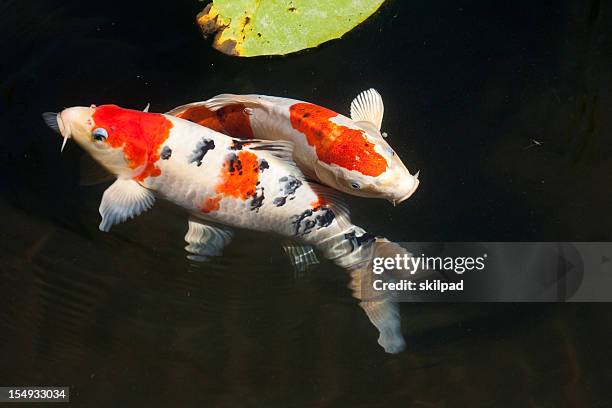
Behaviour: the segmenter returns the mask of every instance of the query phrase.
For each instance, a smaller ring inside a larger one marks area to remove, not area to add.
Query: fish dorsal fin
[[[351,226],[350,215],[350,211],[344,200],[343,196],[338,192],[326,186],[314,182],[310,182],[309,185],[318,197],[324,207],[330,208],[334,212],[335,218],[340,226],[343,228],[347,228]]]
[[[352,102],[350,108],[350,113],[352,121],[366,121],[372,123],[380,131],[384,112],[384,104],[381,96],[375,89],[371,88],[360,93]]]
[[[299,278],[312,266],[320,263],[312,246],[298,243],[292,240],[286,240],[282,245],[283,249],[289,260],[293,268],[297,278]]]
[[[104,192],[99,209],[102,219],[98,229],[107,233],[113,225],[121,223],[138,215],[151,208],[154,204],[155,198],[152,192],[131,179],[118,179]]]
[[[238,104],[242,104],[247,108],[263,108],[265,109],[270,107],[270,105],[264,98],[257,95],[246,95],[224,94],[220,94],[206,101],[199,103],[200,106],[204,106],[213,111],[215,111],[225,106]]]
[[[190,109],[195,108],[202,106],[204,107],[203,102],[193,102],[195,103],[191,103],[178,106],[169,111],[165,113],[167,115],[176,116],[185,111]]]
[[[187,258],[191,260],[200,262],[207,261],[210,257],[222,255],[222,251],[231,241],[233,236],[233,232],[230,228],[223,226],[214,226],[192,216],[188,219],[188,231],[184,239],[188,244],[185,248],[189,254]]]

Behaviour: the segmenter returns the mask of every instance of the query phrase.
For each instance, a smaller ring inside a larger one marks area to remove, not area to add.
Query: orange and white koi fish
[[[418,172],[413,176],[384,138],[380,131],[384,112],[382,97],[376,90],[370,89],[359,94],[351,104],[351,119],[321,106],[292,99],[260,95],[242,95],[222,94],[203,102],[192,103],[175,108],[167,113],[200,124],[234,137],[291,141],[295,144],[293,158],[307,177],[349,194],[365,197],[383,198],[396,205],[410,197],[419,185]]]
[[[107,232],[114,225],[136,216],[151,208],[157,198],[166,199],[183,208],[189,215],[186,250],[192,260],[202,260],[219,255],[233,237],[232,227],[277,233],[301,244],[290,249],[298,266],[313,254],[310,246],[317,248],[323,255],[351,273],[353,292],[359,298],[360,284],[370,261],[391,248],[398,253],[407,253],[403,248],[384,239],[374,237],[350,222],[348,211],[327,188],[307,181],[291,159],[292,144],[284,141],[239,140],[174,116],[123,109],[115,105],[68,108],[58,114],[50,113],[44,114],[45,121],[66,139],[71,138],[118,179],[104,192],[99,210],[102,217],[100,229]],[[380,333],[379,342],[387,352],[394,353],[404,349],[397,304],[384,300],[363,300],[360,304]]]

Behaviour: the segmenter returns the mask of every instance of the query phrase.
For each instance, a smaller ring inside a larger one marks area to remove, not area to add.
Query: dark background
[[[97,207],[105,186],[79,186],[79,148],[71,142],[60,156],[60,138],[44,126],[39,114],[71,106],[110,103],[137,109],[151,102],[151,111],[160,112],[223,92],[268,94],[308,100],[347,114],[351,99],[364,89],[375,86],[385,98],[384,131],[411,171],[421,170],[421,186],[412,198],[395,209],[383,201],[349,198],[354,223],[397,241],[610,241],[612,228],[612,138],[612,9],[608,1],[437,1],[427,2],[387,1],[375,15],[342,39],[288,57],[240,59],[219,54],[200,34],[193,17],[204,5],[195,0],[102,2],[6,0],[0,3],[0,198],[0,385],[71,385],[73,406],[416,406],[609,406],[611,307],[606,304],[402,304],[403,326],[409,350],[397,356],[386,355],[376,343],[377,334],[348,292],[345,273],[326,261],[305,276],[295,276],[280,250],[278,238],[242,232],[221,258],[205,265],[190,264],[184,257],[185,216],[164,202],[134,221],[115,227],[110,235],[99,232]]]

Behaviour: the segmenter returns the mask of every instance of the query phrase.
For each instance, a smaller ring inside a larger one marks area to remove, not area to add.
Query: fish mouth
[[[400,204],[407,199],[412,196],[417,189],[420,183],[420,181],[418,178],[420,172],[417,172],[414,177],[414,185],[412,189],[406,194],[400,198],[396,199],[388,200],[394,205],[392,206],[396,206]]]
[[[55,131],[61,135],[64,139],[62,143],[61,150],[62,152],[71,134],[70,129],[65,123],[62,119],[61,114],[53,112],[46,112],[42,114],[43,119],[48,126]]]

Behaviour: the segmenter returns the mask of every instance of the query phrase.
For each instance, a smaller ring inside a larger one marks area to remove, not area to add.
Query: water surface
[[[397,356],[386,355],[376,343],[377,334],[347,289],[348,278],[341,270],[326,261],[305,275],[295,276],[283,255],[278,237],[241,232],[222,257],[206,264],[190,263],[184,256],[185,215],[168,203],[157,203],[153,210],[104,234],[98,231],[98,203],[106,185],[79,186],[79,148],[72,142],[60,156],[60,138],[44,126],[39,114],[70,106],[111,103],[137,109],[149,103],[156,113],[223,92],[272,94],[311,101],[345,113],[357,92],[372,86],[380,91],[386,103],[383,126],[391,143],[412,172],[421,169],[421,185],[415,195],[396,209],[384,202],[348,197],[354,223],[397,241],[611,241],[612,175],[612,56],[610,4],[601,1],[517,2],[507,5],[482,1],[412,3],[389,0],[373,18],[341,40],[299,54],[280,58],[236,59],[215,52],[200,35],[193,18],[202,6],[198,1],[140,2],[6,1],[0,7],[0,45],[4,62],[0,68],[0,212],[0,385],[71,385],[74,406],[376,406],[609,406],[611,308],[605,304],[540,305],[518,304],[402,304],[403,326],[409,350]]]

